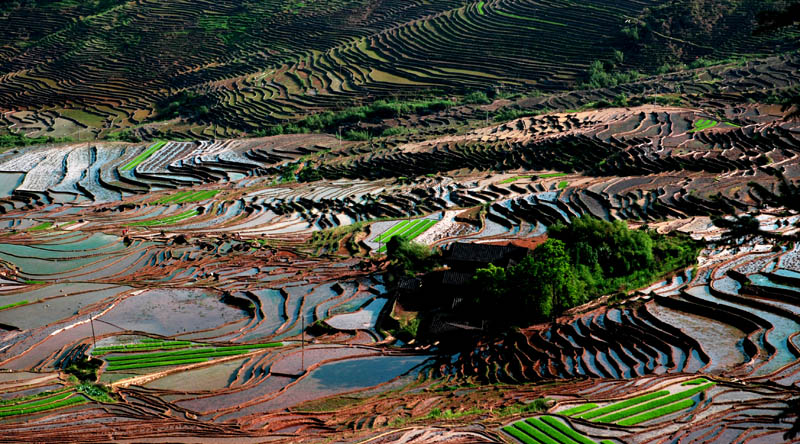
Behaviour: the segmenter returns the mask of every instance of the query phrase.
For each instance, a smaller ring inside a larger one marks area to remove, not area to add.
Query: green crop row
[[[137,166],[166,144],[166,141],[159,141],[125,165],[120,170],[125,171],[131,170]]]
[[[556,440],[556,442],[563,444],[574,444],[572,438],[568,435],[537,418],[530,418],[525,421],[542,432]],[[595,444],[592,440],[588,440],[588,443],[585,441],[581,441],[582,444]],[[580,436],[579,434],[574,436]]]
[[[704,378],[699,378],[697,379],[696,379],[684,382],[681,384],[682,386],[697,385],[703,384],[708,382],[710,381]]]
[[[0,311],[11,308],[28,304],[30,302],[26,300],[22,300],[22,301],[17,302],[2,306],[0,306]]]
[[[205,348],[194,348],[177,351],[148,353],[144,354],[129,354],[104,357],[110,363],[114,363],[128,361],[144,361],[157,360],[166,358],[170,358],[184,357],[188,355],[197,355],[210,352],[219,351],[214,348],[207,347]]]
[[[111,346],[101,347],[97,347],[92,351],[92,355],[98,356],[114,352],[139,351],[143,351],[165,349],[186,348],[193,344],[189,341],[164,341],[156,340],[146,342]]]
[[[231,346],[217,347],[191,348],[186,350],[167,352],[162,352],[116,356],[107,357],[106,361],[121,361],[134,359],[151,358],[157,358],[181,356],[189,354],[194,354],[212,351],[250,350],[275,347],[282,346],[281,342],[274,343],[254,344],[248,344]],[[119,350],[101,350],[104,352],[133,352],[148,351],[150,344],[143,344],[147,347],[130,347]],[[188,341],[176,341],[174,345],[186,348],[191,343]],[[173,344],[166,342],[158,345],[157,349],[166,348]]]
[[[390,228],[390,229],[381,234],[376,238],[376,242],[384,242],[391,238],[393,234],[404,227],[411,222],[408,220],[404,220]]]
[[[565,416],[570,416],[580,414],[597,407],[597,404],[593,403],[589,403],[567,409],[557,413]]]
[[[505,184],[512,183],[518,180],[523,179],[528,179],[534,177],[531,175],[523,175],[521,176],[516,176],[509,178],[503,180],[498,183],[501,184]]]
[[[618,425],[631,426],[670,414],[692,407],[695,402],[691,399],[687,399],[682,401],[664,406],[653,410],[648,411],[642,414],[638,415],[619,421]]]
[[[594,441],[582,435],[559,420],[551,416],[544,416],[540,419],[542,421],[570,439],[581,444],[596,444]],[[568,439],[561,442],[570,442]]]
[[[18,404],[8,406],[0,407],[0,413],[16,409],[33,407],[46,404],[52,403],[59,400],[64,399],[72,395],[72,392],[66,391],[49,397],[28,401]]]
[[[709,383],[694,388],[656,399],[651,401],[636,405],[630,408],[612,413],[593,420],[595,422],[614,422],[654,409],[691,397],[707,389],[716,383]]]
[[[267,343],[263,344],[244,345],[214,348],[191,349],[174,352],[165,352],[141,354],[122,356],[112,356],[105,359],[109,362],[108,371],[127,369],[173,365],[177,363],[187,363],[202,362],[210,358],[218,357],[231,356],[246,353],[253,350],[280,346],[283,343]]]
[[[165,218],[145,221],[135,222],[127,224],[129,226],[152,226],[173,224],[185,219],[198,215],[199,213],[197,209],[192,209],[177,215]]]
[[[192,349],[175,352],[152,353],[140,355],[114,356],[106,358],[110,365],[119,365],[128,362],[156,362],[180,358],[207,357],[226,356],[245,353],[258,348],[245,348],[241,349],[225,348],[203,348],[201,349]]]
[[[415,229],[403,235],[406,239],[411,240],[415,239],[417,237],[437,223],[437,221],[433,220],[426,220],[426,222],[418,225]]]
[[[165,350],[169,350],[182,349],[187,348],[192,346],[184,345],[156,345],[158,344],[150,346],[133,348],[124,348],[104,350],[96,350],[92,351],[92,355],[97,356],[102,356],[111,353],[138,352],[148,351]]]
[[[43,411],[51,410],[71,405],[82,404],[88,402],[86,399],[80,396],[74,396],[49,404],[20,408],[13,410],[0,412],[0,417],[5,417],[12,416],[35,413]]]
[[[50,222],[45,222],[38,225],[28,229],[28,231],[40,231],[48,229],[52,227],[54,223]]]
[[[128,364],[117,366],[110,366],[106,369],[109,371],[125,370],[132,369],[145,368],[163,366],[176,365],[180,365],[194,363],[206,362],[208,358],[194,358],[190,359],[178,360],[171,361],[167,361],[155,363],[146,363]]]
[[[608,406],[599,409],[593,410],[576,417],[586,419],[591,419],[627,408],[631,406],[651,400],[655,398],[662,397],[668,395],[670,391],[664,390],[649,393],[633,398],[612,404]]]
[[[205,190],[196,192],[188,191],[184,191],[176,193],[172,195],[163,197],[152,202],[156,204],[179,203],[187,203],[198,202],[213,198],[220,191],[216,190]]]
[[[537,428],[534,427],[528,423],[522,421],[515,423],[515,427],[516,427],[538,441],[544,444],[559,444],[559,442],[544,433]]]
[[[439,221],[428,219],[418,219],[413,221],[403,221],[377,238],[376,241],[381,242],[386,242],[395,236],[399,236],[408,240],[413,240],[438,222]],[[386,251],[386,246],[382,245],[377,251],[380,253]]]
[[[0,399],[0,407],[6,407],[4,406],[23,404],[33,400],[49,397],[63,393],[71,389],[68,388],[64,388],[59,390],[51,391],[47,391],[27,396],[8,399]]]
[[[251,350],[211,350],[198,353],[188,353],[182,356],[168,356],[149,359],[133,359],[109,362],[109,369],[110,371],[128,368],[140,368],[137,366],[153,367],[169,365],[173,365],[172,363],[177,360],[198,360],[195,362],[202,362],[210,358],[233,356],[246,353]]]
[[[511,425],[504,427],[502,430],[525,444],[531,443],[540,444],[597,444],[595,441],[585,436],[554,417],[550,416],[543,416],[539,418],[529,418],[524,421],[519,421]]]
[[[143,340],[138,343],[124,344],[111,346],[99,347],[95,348],[95,350],[117,350],[119,349],[124,350],[131,349],[135,349],[143,347],[150,347],[156,345],[166,346],[169,345],[192,345],[191,341],[172,341],[154,340]]]
[[[478,2],[477,7],[477,8],[479,15],[485,15],[483,8],[485,1],[482,0]]]
[[[566,173],[547,173],[549,174],[544,174],[539,176],[539,178],[544,179],[550,178],[554,178],[566,176],[569,175]]]
[[[92,351],[92,356],[103,356],[110,353],[129,352],[137,352],[159,350],[168,350],[183,349],[191,346],[183,345],[155,345],[148,347],[142,347],[134,349],[123,349]]]
[[[539,444],[539,442],[532,439],[529,435],[513,426],[505,426],[502,430],[520,441],[525,444]]]

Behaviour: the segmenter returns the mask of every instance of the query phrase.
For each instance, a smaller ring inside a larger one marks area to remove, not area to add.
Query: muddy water
[[[0,172],[0,198],[3,198],[11,196],[12,192],[21,184],[25,176],[25,173]]]
[[[410,371],[429,358],[426,356],[384,356],[371,358],[349,359],[324,365],[313,371],[294,385],[273,399],[261,404],[242,409],[236,412],[235,416],[238,417],[286,408],[309,400],[371,387],[388,382]]]
[[[0,323],[12,325],[24,330],[42,327],[74,316],[81,308],[118,295],[130,290],[130,287],[109,285],[71,284],[49,286],[34,292],[26,293],[16,296],[23,300],[28,300],[30,304],[7,310],[0,311]],[[36,301],[45,298],[53,298],[40,302]],[[5,301],[1,296],[0,301]]]
[[[702,298],[715,303],[733,307],[747,311],[769,322],[774,326],[773,330],[766,333],[766,340],[776,348],[776,352],[772,359],[756,371],[756,375],[765,375],[773,372],[794,361],[795,357],[788,345],[788,337],[794,333],[800,330],[800,324],[794,321],[775,314],[751,307],[743,306],[723,300],[712,295],[707,286],[698,286],[690,288],[687,292],[694,296]]]
[[[744,362],[748,359],[742,347],[742,342],[746,336],[744,332],[730,325],[705,317],[690,314],[674,310],[655,304],[650,304],[647,309],[662,321],[679,328],[698,341],[705,352],[711,359],[711,364],[708,368],[708,372],[713,373],[724,371]]]
[[[202,290],[186,289],[153,289],[128,298],[121,302],[112,311],[99,318],[125,329],[141,331],[160,335],[169,336],[202,330],[214,329],[226,323],[236,321],[249,316],[246,312],[222,303],[219,296]]]
[[[231,381],[235,378],[237,373],[245,362],[251,359],[249,357],[232,361],[228,361],[202,368],[173,374],[156,380],[146,384],[145,387],[153,389],[173,390],[184,392],[194,392],[213,391],[225,389]]]

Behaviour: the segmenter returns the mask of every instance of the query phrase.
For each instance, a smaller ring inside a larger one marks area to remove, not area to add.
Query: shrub
[[[485,92],[479,91],[469,92],[462,100],[462,103],[469,104],[487,104],[491,103],[491,101]]]
[[[387,256],[393,265],[394,271],[401,275],[412,275],[419,272],[423,272],[432,269],[435,264],[434,256],[428,246],[410,241],[404,237],[400,236],[395,236],[390,238],[386,245],[387,251]]]
[[[353,141],[366,141],[370,139],[370,135],[367,131],[359,130],[349,130],[343,135],[343,139]]]

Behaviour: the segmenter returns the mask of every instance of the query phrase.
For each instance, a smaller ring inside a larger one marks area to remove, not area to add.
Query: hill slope
[[[0,13],[0,91],[0,108],[3,112],[3,126],[32,135],[69,135],[80,138],[105,137],[122,129],[148,123],[159,131],[174,130],[189,136],[234,135],[256,131],[300,115],[396,97],[466,93],[472,90],[531,92],[568,90],[588,80],[587,73],[599,66],[605,79],[599,87],[636,77],[618,75],[633,70],[652,72],[667,63],[691,62],[701,56],[708,60],[785,51],[797,46],[797,30],[787,27],[752,38],[757,11],[784,8],[786,1],[762,2],[748,0],[719,2],[634,0],[546,1],[530,0],[457,1],[315,0],[297,3],[241,1],[103,1],[85,2],[41,0],[11,3],[0,8]]]

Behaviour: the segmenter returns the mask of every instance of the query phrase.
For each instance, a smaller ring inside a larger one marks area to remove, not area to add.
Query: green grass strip
[[[189,194],[193,193],[189,191],[182,191],[171,195],[165,196],[154,201],[153,202],[153,203],[160,204],[164,204],[169,203],[176,200],[184,197],[188,194]]]
[[[137,166],[166,144],[166,141],[159,141],[125,165],[121,169],[122,171],[126,171],[134,169]]]
[[[654,409],[688,398],[690,398],[716,384],[710,383],[664,397],[660,398],[620,411],[592,420],[595,422],[616,422],[622,419],[630,417],[646,411]]]
[[[170,361],[166,361],[151,363],[142,363],[128,364],[116,366],[110,366],[106,369],[109,371],[114,371],[131,369],[146,368],[163,366],[178,365],[194,363],[206,362],[209,358],[191,358],[193,359],[176,360]]]
[[[521,179],[528,179],[532,177],[534,177],[530,175],[525,175],[521,176],[516,176],[500,181],[499,184],[506,184],[514,182]]]
[[[710,381],[704,378],[699,378],[697,379],[696,379],[684,382],[680,385],[685,386],[698,385],[703,384],[708,382]]]
[[[36,399],[48,397],[60,394],[72,390],[68,387],[66,387],[61,389],[53,391],[47,391],[32,395],[21,397],[0,400],[0,406],[5,406],[22,404]]]
[[[567,27],[564,23],[541,19],[530,17],[526,17],[504,12],[503,11],[495,10],[495,12],[499,15],[511,18],[513,18],[541,23],[554,25],[558,26]]]
[[[554,178],[566,176],[569,174],[565,173],[549,173],[547,174],[541,175],[538,177],[544,179],[549,178]]]
[[[616,444],[616,443],[610,440],[602,440],[601,439],[600,444]]]
[[[392,238],[392,237],[399,236],[409,239],[407,236],[410,233],[414,232],[420,226],[425,224],[427,219],[416,219],[405,225],[401,230],[394,233],[390,236],[381,240],[384,242],[386,242]],[[386,246],[384,245],[378,249],[378,252],[382,252],[386,251]]]
[[[562,181],[558,184],[558,188],[561,189],[563,189],[567,187],[569,184],[569,182],[567,181]]]
[[[29,303],[30,302],[26,300],[22,300],[22,301],[17,302],[2,306],[0,306],[0,311],[20,306],[25,305]]]
[[[193,348],[183,350],[159,352],[140,354],[131,354],[108,356],[103,358],[111,364],[127,362],[150,361],[191,357],[198,357],[204,354],[218,351],[214,348],[201,348],[197,349]]]
[[[183,349],[191,347],[186,345],[157,345],[149,347],[143,347],[135,349],[104,350],[96,351],[92,351],[92,356],[103,356],[110,353],[139,352],[147,351],[164,350],[168,350]]]
[[[135,351],[143,348],[147,348],[157,346],[168,346],[181,345],[188,346],[192,344],[190,341],[165,341],[155,340],[157,341],[152,341],[137,343],[125,344],[101,347],[96,347],[94,351],[120,351],[131,350]]]
[[[525,444],[541,444],[540,442],[534,439],[527,434],[513,426],[506,426],[501,429],[515,438]]]
[[[282,343],[267,343],[265,344],[258,344],[221,347],[191,348],[185,350],[139,354],[130,354],[118,356],[110,356],[105,358],[110,364],[113,363],[133,361],[152,361],[177,358],[192,357],[197,357],[222,353],[245,353],[254,350],[275,347],[282,345]]]
[[[99,347],[93,351],[98,353],[121,352],[136,352],[152,350],[157,350],[161,347],[188,347],[191,345],[183,344],[169,344],[152,343],[148,344],[139,344],[135,347],[131,346],[107,347],[103,348]]]
[[[397,224],[396,224],[376,238],[376,242],[386,241],[386,239],[390,238],[392,234],[393,234],[411,222],[407,220],[404,220]]]
[[[19,415],[35,413],[43,411],[51,410],[71,405],[83,404],[88,402],[86,399],[80,396],[75,396],[57,402],[52,404],[43,405],[38,407],[22,408],[17,410],[6,412],[0,412],[0,417],[14,416]]]
[[[190,341],[172,341],[154,340],[146,341],[142,340],[142,341],[138,343],[124,344],[109,346],[101,347],[96,347],[95,350],[115,350],[120,349],[124,350],[131,349],[136,349],[144,347],[150,347],[156,345],[160,345],[164,346],[171,345],[190,345],[193,343]]]
[[[586,412],[587,411],[596,408],[598,405],[594,403],[585,404],[570,408],[560,412],[557,412],[559,415],[570,416]]]
[[[72,391],[68,391],[50,397],[44,398],[39,399],[10,406],[0,407],[0,413],[18,409],[23,409],[52,403],[60,400],[65,399],[74,394]]]
[[[131,226],[153,226],[162,225],[173,224],[188,218],[193,217],[199,214],[198,209],[192,209],[177,215],[165,218],[153,220],[136,222],[125,224]]]
[[[50,222],[45,222],[30,228],[29,227],[28,231],[40,231],[48,229],[52,227],[54,223]]]
[[[115,370],[131,368],[137,368],[152,367],[170,365],[177,363],[204,362],[211,358],[233,356],[244,354],[251,350],[224,350],[222,351],[214,351],[198,354],[191,354],[181,357],[166,357],[149,359],[135,360],[128,360],[120,362],[117,361],[109,363],[109,370]]]
[[[477,7],[477,8],[479,15],[485,15],[483,8],[485,1],[482,0],[478,2]]]
[[[524,432],[535,439],[545,444],[559,444],[557,441],[543,433],[543,432],[523,421],[520,421],[514,424],[515,427]]]
[[[422,224],[413,232],[406,235],[406,239],[411,240],[416,238],[429,229],[439,221],[433,220],[428,220]]]
[[[528,418],[526,422],[553,438],[557,441],[562,444],[579,444],[571,438],[565,434],[545,423],[538,418]]]
[[[414,230],[419,226],[424,223],[424,219],[418,219],[414,220],[402,230],[399,232],[395,234],[398,236],[404,236],[408,233]]]
[[[701,119],[694,123],[694,129],[687,131],[690,133],[698,132],[715,127],[718,123],[717,121],[705,119]]]
[[[593,440],[586,437],[571,428],[564,423],[554,417],[550,416],[545,416],[541,417],[542,421],[551,426],[563,434],[567,436],[573,440],[581,444],[596,444]]]
[[[602,408],[590,411],[590,412],[577,416],[578,418],[585,419],[591,419],[627,408],[631,406],[664,396],[669,395],[669,391],[665,390],[660,390],[662,391],[653,392],[633,398],[612,404]]]
[[[185,203],[198,202],[206,200],[214,197],[219,191],[217,190],[205,190],[189,194],[181,198],[174,201],[174,203]]]
[[[631,426],[667,415],[673,413],[690,408],[694,405],[694,401],[691,399],[687,399],[682,401],[664,406],[627,419],[622,420],[617,424],[624,426]]]

